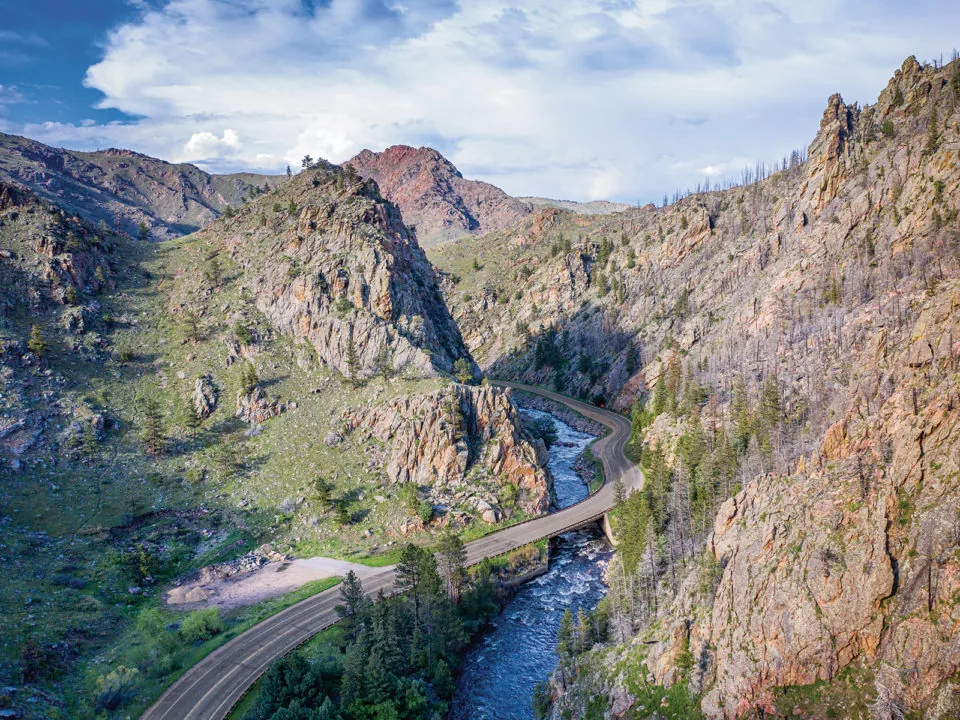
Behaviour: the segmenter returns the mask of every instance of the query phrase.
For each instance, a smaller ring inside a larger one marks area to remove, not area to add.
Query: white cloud
[[[712,176],[738,175],[738,158],[772,159],[811,141],[828,94],[841,90],[848,100],[871,101],[907,54],[933,55],[949,48],[960,11],[923,1],[909,8],[886,2],[759,0],[651,0],[643,3],[578,0],[469,0],[422,0],[401,6],[382,0],[332,0],[309,14],[302,0],[172,0],[111,32],[102,61],[89,69],[85,84],[104,93],[103,105],[144,118],[131,123],[81,127],[51,124],[26,128],[29,134],[61,144],[124,145],[164,157],[196,161],[215,169],[281,169],[309,154],[341,162],[367,146],[377,150],[394,143],[432,144],[469,176],[481,176],[513,193],[579,198],[653,199]]]
[[[220,138],[208,131],[194,133],[184,146],[182,153],[179,159],[183,161],[192,162],[204,161],[209,162],[213,160],[237,155],[243,150],[238,133],[231,129],[226,129]]]
[[[16,86],[11,86],[0,84],[0,106],[24,102],[25,98]]]

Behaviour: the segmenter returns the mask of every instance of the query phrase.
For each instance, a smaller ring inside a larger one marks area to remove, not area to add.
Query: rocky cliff
[[[380,153],[365,150],[347,162],[364,177],[375,180],[386,197],[399,207],[406,224],[416,229],[417,236],[424,247],[430,247],[463,235],[484,233],[510,227],[530,212],[530,207],[498,188],[485,182],[464,179],[460,172],[436,150],[424,147],[418,149],[400,145],[391,147]]]
[[[348,411],[345,415],[346,428],[375,438],[389,445],[388,475],[393,483],[411,482],[426,488],[431,501],[447,507],[478,511],[487,522],[496,522],[516,508],[529,515],[540,515],[549,509],[550,489],[544,444],[524,431],[509,392],[500,388],[454,385],[431,394],[399,397],[386,404]]]
[[[450,304],[476,357],[495,372],[539,382],[626,408],[634,407],[635,432],[648,468],[648,487],[616,515],[623,542],[612,577],[607,643],[569,662],[554,678],[555,717],[583,714],[599,696],[610,717],[655,717],[656,707],[728,718],[748,716],[864,717],[869,705],[880,718],[911,712],[929,719],[957,716],[957,566],[958,423],[960,410],[956,316],[960,275],[960,163],[960,63],[924,67],[910,57],[872,106],[859,107],[832,96],[811,147],[735,189],[696,193],[665,208],[644,207],[604,218],[543,214],[514,229],[436,253]],[[472,273],[460,258],[476,259]]]
[[[469,373],[475,368],[439,290],[434,270],[392,204],[380,196],[377,186],[335,166],[322,164],[303,172],[277,190],[259,197],[200,233],[200,239],[216,253],[235,264],[242,276],[240,282],[259,309],[279,331],[309,340],[321,362],[356,382],[380,372],[452,373],[455,362],[462,358]]]
[[[249,173],[229,175],[211,175],[190,164],[172,164],[131,151],[113,149],[94,152],[82,152],[50,147],[30,139],[0,133],[0,179],[26,186],[40,197],[96,224],[102,220],[113,229],[135,236],[139,236],[141,222],[151,239],[168,239],[193,232],[217,217],[229,207],[236,207],[252,196],[286,180],[285,176],[266,176]]]

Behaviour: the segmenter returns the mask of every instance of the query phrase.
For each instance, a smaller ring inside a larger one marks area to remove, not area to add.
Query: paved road
[[[340,602],[339,589],[335,587],[292,606],[237,636],[189,670],[160,697],[142,716],[142,720],[222,720],[248,689],[271,664],[338,620],[334,607]],[[593,452],[603,463],[607,483],[593,495],[581,502],[561,511],[515,525],[467,544],[467,564],[474,564],[486,557],[493,557],[546,537],[552,537],[601,517],[613,504],[612,480],[622,476],[625,488],[641,487],[643,475],[623,453],[631,431],[629,421],[621,416],[543,389],[504,382],[494,384],[539,394],[567,405],[578,412],[610,428],[611,432],[593,444]],[[381,589],[390,594],[394,585],[394,566],[374,570],[363,578],[363,585],[368,594],[376,595]]]

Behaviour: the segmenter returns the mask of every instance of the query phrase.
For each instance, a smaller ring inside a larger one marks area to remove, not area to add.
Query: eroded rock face
[[[216,410],[219,392],[213,381],[213,376],[207,373],[197,379],[195,385],[194,391],[191,397],[194,409],[199,418],[206,419]]]
[[[454,362],[461,357],[475,368],[437,287],[435,272],[393,206],[381,198],[375,184],[363,182],[333,166],[319,166],[301,173],[268,199],[249,202],[231,220],[223,220],[203,233],[210,241],[228,251],[243,270],[245,285],[259,310],[281,331],[310,340],[321,362],[345,376],[361,380],[385,369],[429,375],[452,372]]]
[[[241,419],[253,425],[257,425],[281,414],[286,411],[287,405],[274,398],[269,398],[261,387],[257,387],[248,393],[238,393],[236,417]]]
[[[479,234],[510,227],[531,212],[530,207],[489,183],[464,179],[458,170],[436,150],[399,145],[390,147],[380,154],[366,149],[347,162],[364,177],[375,180],[387,198],[399,206],[405,223],[416,228],[418,239],[426,247],[467,234]]]
[[[434,393],[403,396],[382,405],[347,411],[344,418],[347,428],[386,443],[391,451],[386,470],[391,482],[411,482],[450,494],[468,494],[473,485],[489,487],[494,491],[506,485],[515,486],[519,491],[518,507],[530,515],[545,513],[549,506],[549,477],[546,468],[546,451],[541,441],[535,441],[523,430],[517,409],[511,401],[509,392],[500,388],[454,385]],[[475,499],[473,508],[489,523],[500,520],[497,509],[484,499],[482,507]]]

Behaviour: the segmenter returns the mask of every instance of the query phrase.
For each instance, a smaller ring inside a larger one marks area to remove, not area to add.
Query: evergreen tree
[[[348,370],[348,378],[352,386],[357,389],[360,385],[360,362],[355,343],[352,328],[348,336],[347,354],[346,358]]]
[[[203,419],[194,406],[191,400],[187,399],[183,406],[182,415],[183,426],[188,432],[192,438],[196,438],[198,430],[202,427]]]
[[[734,427],[732,437],[733,445],[739,455],[746,452],[752,432],[750,413],[745,379],[742,374],[735,377],[731,400],[731,414]]]
[[[408,542],[403,551],[400,560],[396,568],[396,586],[402,592],[407,592],[413,601],[414,605],[414,618],[417,625],[421,623],[421,606],[424,599],[437,592],[441,586],[441,582],[437,569],[436,560],[430,552]]]
[[[48,349],[48,344],[45,339],[42,329],[39,325],[34,324],[31,328],[30,338],[27,343],[28,350],[39,358],[43,358],[46,354]]]
[[[626,501],[626,494],[621,476],[618,476],[614,482],[613,488],[614,500],[615,506],[620,506]]]
[[[924,152],[927,155],[933,155],[938,150],[940,143],[939,115],[935,106],[932,111],[929,123],[927,139]]]
[[[441,536],[438,547],[437,558],[438,571],[449,598],[455,602],[459,601],[461,585],[464,577],[467,554],[466,548],[462,540],[449,527]]]
[[[560,658],[561,664],[567,663],[573,658],[576,648],[576,639],[574,626],[573,615],[568,607],[562,616],[558,632],[558,640],[557,651]]]
[[[333,486],[324,477],[317,477],[314,482],[314,487],[317,500],[324,508],[324,512],[327,510],[332,502],[332,492]]]
[[[350,570],[344,578],[340,586],[340,596],[343,602],[342,604],[336,607],[336,611],[339,616],[345,618],[351,618],[356,616],[369,604],[369,600],[365,594],[360,580],[354,571]]]
[[[362,700],[364,692],[364,682],[368,652],[368,631],[362,627],[354,642],[349,646],[344,662],[341,680],[341,708],[348,710]]]
[[[468,360],[464,358],[458,358],[454,364],[454,373],[457,381],[463,384],[469,384],[473,379],[473,373]]]
[[[151,395],[141,396],[140,403],[141,414],[143,418],[140,435],[142,441],[148,454],[155,457],[161,454],[165,446],[166,440],[164,436],[164,416],[162,408],[158,400]]]
[[[252,393],[259,383],[259,378],[255,368],[251,362],[247,361],[242,366],[239,380],[242,391],[246,394]]]
[[[347,498],[341,498],[334,504],[334,520],[341,526],[349,525],[352,521],[352,515],[349,510]]]
[[[446,699],[452,696],[454,688],[454,680],[449,665],[442,659],[437,662],[434,670],[432,680],[433,687],[438,696]]]
[[[583,608],[578,608],[576,634],[577,638],[578,652],[581,654],[589,650],[593,646],[592,629],[589,618]]]

